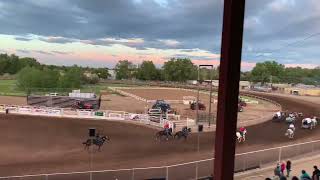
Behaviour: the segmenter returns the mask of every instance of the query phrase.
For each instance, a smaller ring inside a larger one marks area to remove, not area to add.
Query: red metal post
[[[242,46],[245,5],[245,0],[224,0],[224,5],[223,28],[222,35],[221,54],[218,97],[218,109],[216,129],[215,151],[214,172],[214,180],[233,180],[235,153],[235,136],[237,121],[239,87],[241,60]]]

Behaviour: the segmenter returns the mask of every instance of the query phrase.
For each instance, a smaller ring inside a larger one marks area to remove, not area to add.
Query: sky
[[[223,12],[223,0],[88,0],[0,0],[0,53],[12,53],[24,57],[35,57],[40,63],[60,65],[71,65],[76,64],[84,66],[113,68],[119,60],[128,60],[139,64],[144,60],[151,60],[159,67],[165,62],[172,58],[190,58],[196,64],[209,64],[218,65],[220,60],[220,50]],[[269,60],[274,60],[289,67],[300,66],[306,68],[313,68],[320,65],[319,59],[320,55],[320,5],[319,0],[247,0],[246,5],[242,59],[242,70],[250,70],[258,62]]]

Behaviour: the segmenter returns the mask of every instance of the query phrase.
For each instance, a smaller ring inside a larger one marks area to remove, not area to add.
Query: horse
[[[238,130],[236,133],[236,136],[239,143],[244,142],[245,142],[245,139],[247,138],[245,138],[247,131],[244,131],[242,136],[241,134]]]
[[[86,139],[88,140],[84,142],[81,144],[85,145],[85,149],[88,149],[91,145],[95,145],[98,146],[98,149],[100,152],[101,146],[105,143],[103,142],[110,141],[110,138],[107,136],[103,136],[101,137],[97,137],[94,139]]]
[[[310,129],[314,129],[316,127],[317,123],[317,118],[315,117],[311,119]]]
[[[172,132],[172,128],[169,128],[167,133],[166,130],[162,130],[157,132],[155,136],[156,138],[156,140],[161,140],[162,137],[166,137],[166,140],[168,140],[170,136],[172,138],[173,137]]]
[[[181,130],[183,131],[179,131],[175,133],[174,137],[176,140],[176,137],[179,139],[183,137],[184,137],[185,141],[187,138],[187,137],[191,131],[191,128],[188,128],[186,127]]]
[[[293,139],[294,137],[294,130],[293,130],[290,128],[288,128],[285,134],[285,136],[288,136],[290,138],[288,139]]]
[[[302,120],[302,127],[300,128],[310,129],[311,129],[311,130],[315,128],[317,124],[317,119],[315,116],[314,118],[310,119],[312,118],[306,118]]]
[[[286,115],[284,112],[278,112],[275,114],[274,115],[272,119],[273,121],[278,122],[284,121],[286,118],[285,119]]]

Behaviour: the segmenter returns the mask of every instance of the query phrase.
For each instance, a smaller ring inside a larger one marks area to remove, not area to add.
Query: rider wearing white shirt
[[[289,129],[293,129],[291,130],[295,131],[295,127],[293,123],[292,122],[289,126]]]

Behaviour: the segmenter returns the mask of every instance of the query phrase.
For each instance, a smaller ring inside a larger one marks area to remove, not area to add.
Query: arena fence
[[[167,119],[160,117],[159,118],[158,122],[154,122],[149,114],[134,114],[123,111],[100,110],[94,111],[96,110],[85,110],[65,108],[40,107],[32,106],[28,106],[8,105],[0,104],[0,113],[5,113],[7,109],[10,114],[17,114],[37,116],[61,117],[70,118],[78,118],[87,119],[102,120],[125,121],[130,121],[139,123],[156,127],[163,127],[167,122],[170,127],[174,128],[174,122],[170,121],[170,119],[179,119],[180,116],[172,114],[166,114]]]
[[[138,179],[163,178],[170,179],[197,179],[203,177],[208,177],[212,175],[214,158],[207,159],[172,165],[154,167],[119,169],[109,170],[89,171],[60,173],[38,174],[32,175],[12,176],[0,177],[0,179],[13,180],[13,179],[34,180],[63,180],[67,179],[88,180],[123,179],[129,179],[133,180]],[[306,142],[271,148],[237,154],[236,153],[235,166],[235,171],[240,172],[270,165],[284,160],[303,157],[318,154],[320,151],[320,140]]]

